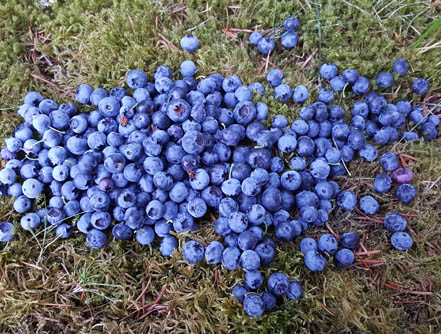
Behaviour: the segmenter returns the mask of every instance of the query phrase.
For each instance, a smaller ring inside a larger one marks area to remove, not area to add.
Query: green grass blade
[[[410,45],[410,48],[414,48],[416,47],[426,38],[441,25],[441,16],[432,22],[432,23],[426,31],[414,42]]]

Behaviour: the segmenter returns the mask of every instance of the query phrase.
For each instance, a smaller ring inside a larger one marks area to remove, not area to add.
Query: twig
[[[43,303],[40,302],[36,303],[36,304],[44,306],[62,307],[71,307],[74,305],[70,304],[63,304],[47,303]]]
[[[30,75],[36,79],[41,81],[55,88],[60,91],[61,91],[60,87],[46,79],[43,78],[37,75],[31,73]]]
[[[329,232],[338,240],[340,239],[338,235],[335,233],[327,221],[325,224],[325,225]]]
[[[264,73],[266,73],[268,68],[270,53],[271,55],[271,51],[269,51],[267,56],[265,65],[265,69]]]
[[[188,29],[187,28],[186,32],[192,32],[192,31],[197,29],[202,26],[210,20],[208,19],[205,20],[196,26]]]
[[[356,251],[355,256],[361,256],[365,255],[369,256],[374,254],[378,254],[381,253],[381,250],[375,250],[371,251],[365,251],[357,252]]]
[[[44,269],[36,265],[29,263],[28,263],[24,261],[20,261],[21,263],[28,266],[41,271],[42,270]]]
[[[158,33],[158,34],[161,38],[167,45],[168,46],[169,46],[176,50],[179,50],[175,45],[168,40],[165,36],[160,33]]]
[[[301,68],[305,68],[308,64],[313,58],[317,52],[319,50],[316,48],[311,55],[308,56],[308,57],[302,65]]]
[[[345,169],[349,176],[353,176],[352,175],[346,165],[342,157],[341,161]],[[332,140],[336,148],[339,149],[339,148],[334,137],[332,136],[331,135],[332,139]]]

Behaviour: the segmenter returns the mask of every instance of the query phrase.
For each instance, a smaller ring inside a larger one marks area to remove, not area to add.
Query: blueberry
[[[170,92],[173,87],[173,81],[169,78],[164,76],[157,79],[155,79],[155,83],[154,83],[156,91],[160,93],[161,94],[166,94]],[[163,103],[159,103],[157,104],[161,104]]]
[[[318,241],[318,248],[323,252],[330,253],[328,254],[333,254],[337,251],[338,245],[338,243],[335,237],[330,234],[324,234],[322,235],[321,235]]]
[[[379,209],[379,205],[377,201],[371,196],[368,195],[361,198],[359,204],[361,211],[368,215],[372,215],[377,213]]]
[[[249,294],[247,295],[246,295],[243,301],[243,306],[245,311],[248,316],[253,317],[257,317],[255,318],[262,316],[265,310],[265,304],[263,300],[259,295],[255,294]]]
[[[429,88],[429,84],[428,84],[427,80],[426,80],[422,78],[417,78],[412,84],[412,88],[416,94],[422,95],[423,94],[427,93],[427,92]]]
[[[40,102],[44,99],[42,95],[38,92],[35,91],[31,91],[26,94],[24,98],[24,103],[25,105],[38,106]]]
[[[128,86],[133,89],[142,88],[146,86],[147,82],[147,76],[145,72],[139,69],[136,69],[129,71],[127,75],[126,80]]]
[[[238,247],[242,250],[252,250],[256,247],[257,241],[258,241],[256,236],[253,232],[249,230],[244,230],[246,231],[241,232],[238,237]]]
[[[310,224],[315,223],[318,217],[318,212],[316,208],[312,206],[305,206],[300,209],[299,216],[301,220]]]
[[[239,211],[231,213],[231,214],[228,219],[228,224],[231,230],[237,233],[239,233],[243,232],[247,229],[248,225],[248,220],[245,214]]]
[[[31,207],[31,202],[29,198],[28,198],[24,195],[19,195],[15,200],[13,206],[14,210],[19,213],[24,213],[28,211]]]
[[[270,168],[271,164],[271,154],[267,149],[263,148],[255,148],[257,149],[252,149],[248,157],[248,161],[247,161],[251,168],[262,168],[266,169]]]
[[[176,203],[180,203],[184,201],[187,198],[188,194],[188,190],[184,183],[182,182],[176,182],[170,190],[169,195],[170,199]]]
[[[428,121],[431,123],[435,126],[437,127],[440,124],[441,120],[440,122],[440,117],[437,115],[431,114],[430,116],[429,114]]]
[[[284,74],[282,70],[278,69],[273,69],[268,73],[267,78],[267,80],[269,84],[273,87],[279,86],[282,82],[284,77]]]
[[[296,31],[299,27],[300,24],[299,23],[298,19],[295,17],[290,17],[284,20],[283,26],[286,31]]]
[[[384,193],[389,191],[391,187],[392,183],[392,181],[388,174],[378,174],[375,179],[374,184],[374,190],[380,193]]]
[[[263,96],[265,92],[265,88],[264,87],[261,83],[257,82],[252,82],[248,87],[249,90],[254,93],[255,92],[259,93],[260,96]]]
[[[294,121],[291,126],[291,129],[295,131],[296,134],[301,135],[305,135],[307,134],[309,130],[309,123],[301,119],[298,120]],[[287,135],[291,135],[289,134],[284,134]],[[294,133],[293,135],[295,135]]]
[[[352,90],[356,95],[362,95],[366,93],[369,89],[369,80],[365,77],[363,76],[359,76],[355,82],[353,83]]]
[[[296,234],[295,226],[289,222],[285,221],[286,222],[280,222],[280,223],[276,225],[275,234],[276,238],[281,241],[285,242],[292,241]]]
[[[232,291],[233,296],[242,304],[245,297],[249,291],[247,287],[245,285],[241,284],[236,284]]]
[[[309,96],[309,94],[308,90],[305,86],[301,85],[297,86],[296,86],[293,93],[293,101],[297,103],[302,103],[306,101]]]
[[[234,232],[230,232],[230,233],[226,235],[224,239],[224,243],[226,247],[232,247],[237,248],[238,246],[238,234]]]
[[[412,180],[414,175],[412,171],[409,169],[405,167],[400,167],[393,171],[393,172],[391,177],[394,182],[398,184],[410,183]]]
[[[396,106],[398,111],[402,114],[405,115],[409,114],[412,110],[412,107],[409,101],[405,100],[400,100],[394,105]]]
[[[105,89],[101,88],[95,88],[92,92],[89,98],[91,104],[95,106],[98,106],[99,102],[104,98],[108,96],[107,92]]]
[[[292,90],[290,86],[286,84],[281,84],[277,86],[276,85],[274,92],[274,97],[281,102],[288,102],[291,98],[293,94]]]
[[[357,203],[357,199],[354,193],[353,192],[344,190],[339,193],[337,197],[337,205],[341,208],[346,211],[350,211],[351,210],[355,207]]]
[[[14,225],[8,222],[1,222],[0,225],[0,242],[7,242],[11,240],[14,236],[15,235],[13,232]]]
[[[288,31],[284,33],[281,38],[281,43],[283,47],[288,48],[293,48],[297,45],[298,41],[298,33],[294,31]]]
[[[338,70],[335,64],[331,63],[324,63],[320,68],[320,74],[322,78],[327,79],[331,79],[335,77],[338,73]]]
[[[323,271],[326,265],[326,260],[318,251],[314,251],[312,250],[305,253],[304,261],[309,270],[314,271]]]
[[[261,297],[265,304],[265,311],[267,311],[268,312],[273,310],[276,306],[276,297],[271,293],[267,291],[264,291],[260,293],[260,297]]]
[[[177,240],[174,236],[168,235],[166,235],[162,240],[159,249],[160,251],[162,256],[169,257],[171,256],[174,251],[177,247]]]
[[[354,262],[355,258],[354,253],[350,250],[346,248],[342,248],[335,254],[335,258],[337,265],[341,267],[345,267],[350,265]]]
[[[270,264],[274,259],[275,255],[275,245],[274,247],[267,243],[263,242],[261,242],[256,246],[255,251],[259,256],[260,258],[260,262],[262,266],[266,266]]]
[[[222,199],[222,193],[220,189],[218,187],[214,186],[209,186],[202,191],[201,195],[202,199],[206,202],[207,206],[214,207],[218,207],[219,204]]]
[[[330,80],[330,85],[332,90],[339,92],[343,91],[343,90],[345,87],[346,83],[345,79],[341,76],[336,76]]]
[[[365,147],[360,150],[359,151],[359,155],[364,159],[369,162],[375,161],[376,160],[378,156],[378,152],[376,148],[372,145],[370,144],[366,144]]]
[[[295,157],[290,160],[290,168],[294,169],[292,170],[300,171],[304,170],[306,167],[306,163],[304,159],[300,157]]]
[[[299,281],[297,280],[289,280],[288,290],[287,290],[286,294],[289,299],[294,300],[299,299],[301,298],[303,294],[303,290]]]
[[[347,69],[343,71],[342,76],[345,82],[346,82],[350,84],[354,84],[357,80],[359,76],[357,70],[353,69]]]
[[[251,91],[248,87],[244,86],[240,86],[242,87],[237,88],[234,93],[237,100],[237,101],[241,102],[248,101],[252,101],[253,96]]]
[[[153,230],[151,227],[147,226],[145,226],[138,230],[137,230],[135,235],[136,239],[137,242],[142,245],[147,245],[152,243],[154,239],[155,235]]]
[[[385,228],[390,232],[400,232],[404,231],[407,225],[407,222],[405,218],[400,214],[396,212],[391,212],[386,215],[384,222]]]
[[[132,230],[127,224],[123,223],[117,223],[119,224],[115,224],[112,229],[112,234],[116,240],[129,240],[131,239],[133,235],[133,231]]]
[[[366,144],[366,139],[364,134],[358,130],[352,129],[349,134],[347,140],[348,145],[354,150],[360,150],[364,148]]]
[[[41,224],[41,219],[38,214],[34,213],[29,213],[27,214],[21,218],[20,223],[21,227],[25,230],[27,231],[34,230],[40,226]]]
[[[236,270],[239,264],[239,259],[241,254],[239,249],[236,247],[227,247],[222,253],[222,265],[228,270]]]
[[[256,119],[259,120],[265,120],[267,117],[269,111],[268,107],[265,103],[261,102],[257,102],[255,106],[256,108]]]
[[[385,129],[386,128],[381,128],[374,134],[374,138],[373,139],[375,143],[378,143],[384,145],[390,141],[390,132]]]
[[[357,248],[359,244],[360,240],[360,238],[357,233],[353,232],[345,232],[347,233],[343,233],[340,239],[340,242],[341,246],[346,248],[353,249]]]
[[[195,218],[200,218],[204,216],[206,214],[207,210],[207,206],[204,200],[200,197],[196,197],[189,200],[188,201],[188,205],[187,209],[189,214]]]
[[[258,254],[253,250],[247,249],[249,250],[246,250],[241,254],[239,262],[242,269],[247,272],[251,271],[255,271],[259,269],[260,265],[260,258]]]
[[[334,100],[334,95],[332,91],[332,90],[325,88],[321,88],[318,95],[318,101],[328,104]]]
[[[394,79],[393,81],[393,76],[391,73],[387,72],[380,72],[377,77],[376,79],[376,83],[379,87],[384,88],[388,88],[392,86]]]
[[[120,104],[116,97],[112,96],[111,96],[103,98],[100,102],[99,101],[98,107],[100,114],[104,117],[114,117],[118,115],[120,108]]]
[[[199,46],[199,41],[195,36],[190,34],[183,37],[180,41],[180,45],[182,49],[189,52],[193,52],[196,51]]]
[[[43,184],[39,181],[35,179],[31,178],[29,178],[24,181],[22,185],[22,191],[25,196],[31,199],[35,198],[42,193],[43,189]]]
[[[90,96],[92,93],[93,89],[90,85],[86,84],[82,84],[78,86],[78,87],[75,94],[76,101],[77,101],[82,104],[86,104],[89,103]]]
[[[432,140],[436,138],[437,138],[438,132],[437,127],[431,122],[426,122],[426,123],[422,125],[422,132],[424,139],[428,140]]]
[[[394,63],[393,66],[393,71],[401,76],[405,75],[407,73],[408,69],[408,64],[406,60],[402,58],[397,58]]]
[[[399,162],[398,158],[395,154],[391,152],[386,152],[388,153],[383,154],[380,160],[382,167],[387,171],[392,171],[396,170],[399,166]]]
[[[252,32],[249,37],[249,41],[253,44],[257,46],[258,42],[263,38],[263,36],[260,32],[254,31],[256,32]]]
[[[319,203],[319,198],[314,192],[310,191],[302,191],[296,194],[296,204],[299,209],[306,206],[313,206],[317,208]]]
[[[413,243],[413,241],[411,237],[408,233],[404,232],[396,232],[392,235],[391,240],[392,245],[396,248],[396,249],[404,251],[412,247]]]
[[[313,140],[309,137],[305,136],[302,136],[297,139],[297,147],[296,151],[300,157],[306,157],[311,156],[314,152],[315,148],[315,144]]]
[[[288,289],[289,283],[288,277],[283,273],[279,272],[278,272],[270,275],[270,276],[267,283],[269,291],[273,293],[275,295],[282,295],[286,293]]]
[[[239,180],[232,178],[230,178],[222,183],[222,187],[221,188],[223,193],[227,196],[233,197],[238,195],[241,191],[241,184]]]
[[[184,258],[187,262],[191,264],[195,264],[201,261],[204,257],[204,246],[200,243],[196,241],[192,240],[190,241],[185,243],[183,247],[183,254]]]
[[[220,263],[222,258],[222,254],[224,250],[224,246],[219,242],[218,241],[214,241],[210,243],[209,243],[205,249],[205,259],[207,263],[214,264]],[[234,293],[234,288],[233,290],[233,295]]]
[[[5,168],[0,171],[0,182],[7,185],[12,185],[15,181],[17,176],[15,172],[12,168]]]
[[[252,290],[256,290],[262,286],[263,282],[263,277],[261,272],[256,270],[257,271],[249,271],[245,273],[245,285],[248,289]]]
[[[310,238],[303,238],[300,243],[300,249],[303,254],[305,254],[309,251],[317,251],[318,249],[318,245],[316,241],[314,239]]]
[[[153,200],[147,205],[146,210],[147,216],[152,219],[157,220],[161,218],[163,216],[164,212],[164,205],[158,200]]]
[[[92,229],[87,233],[86,238],[86,242],[91,248],[98,249],[104,247],[105,243],[107,242],[107,238],[105,234],[101,231],[97,229]]]
[[[275,49],[275,41],[268,37],[262,37],[257,43],[257,47],[259,52],[264,55],[266,55],[271,52]]]
[[[413,201],[415,199],[416,195],[416,190],[412,185],[408,184],[402,184],[398,186],[396,190],[396,194],[400,201],[404,203],[409,203]]]
[[[310,172],[315,179],[318,180],[323,180],[327,178],[330,172],[330,167],[328,163],[323,159],[315,159],[310,165]],[[282,181],[283,179],[283,173],[282,175]]]

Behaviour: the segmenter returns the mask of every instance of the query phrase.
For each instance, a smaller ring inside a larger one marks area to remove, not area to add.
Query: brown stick
[[[43,78],[37,75],[31,73],[30,75],[36,79],[40,80],[40,81],[44,82],[49,85],[61,91],[61,89],[55,84],[46,79]]]
[[[302,65],[301,68],[305,68],[315,55],[317,53],[318,49],[315,49],[311,55],[309,56],[308,57]]]

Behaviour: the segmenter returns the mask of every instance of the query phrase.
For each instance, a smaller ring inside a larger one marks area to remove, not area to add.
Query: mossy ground
[[[279,246],[276,260],[265,272],[283,271],[302,282],[305,293],[304,299],[284,303],[279,309],[257,320],[247,317],[230,293],[234,284],[242,280],[242,272],[227,272],[220,266],[188,266],[177,252],[169,260],[160,257],[156,244],[142,248],[134,242],[112,242],[103,251],[90,250],[79,233],[66,241],[55,240],[52,234],[33,236],[18,229],[16,238],[0,248],[0,331],[4,333],[179,333],[438,333],[441,329],[441,181],[441,150],[439,141],[420,142],[397,145],[400,151],[414,158],[407,160],[416,175],[417,199],[410,205],[400,205],[392,193],[380,197],[372,191],[373,178],[380,168],[378,163],[367,164],[356,160],[348,166],[352,176],[338,179],[341,186],[355,190],[357,195],[372,194],[381,202],[380,218],[392,210],[409,214],[408,221],[416,245],[407,252],[394,251],[388,241],[389,236],[377,221],[361,220],[356,212],[345,213],[335,209],[330,216],[330,224],[336,232],[355,230],[362,233],[366,249],[381,251],[366,260],[381,260],[385,263],[368,269],[360,262],[348,269],[339,269],[330,263],[323,274],[310,273],[304,266],[297,242]],[[297,1],[186,1],[102,0],[98,1],[60,0],[48,8],[41,8],[35,0],[3,0],[0,5],[0,126],[2,139],[12,133],[14,124],[21,122],[14,110],[28,90],[37,90],[59,102],[71,101],[75,86],[84,82],[108,88],[124,84],[125,73],[131,68],[142,68],[151,74],[159,64],[169,65],[177,74],[181,60],[192,59],[197,63],[200,77],[219,70],[223,75],[238,74],[246,84],[254,80],[265,81],[265,60],[248,41],[248,33],[235,31],[230,28],[266,30],[281,26],[285,18],[296,14],[301,21],[300,46],[295,50],[282,50],[279,46],[270,59],[271,63],[285,70],[286,81],[292,85],[305,84],[314,92],[320,62],[333,61],[341,68],[353,67],[371,79],[381,70],[390,70],[395,58],[401,56],[409,61],[411,71],[384,95],[391,101],[408,97],[415,105],[420,99],[410,92],[410,82],[417,77],[429,78],[432,88],[430,103],[437,103],[440,97],[441,55],[441,29],[436,24],[441,8],[440,1],[371,1],[367,0]],[[194,54],[189,54],[175,47],[187,28],[198,36],[202,47]],[[265,97],[272,114],[281,112],[294,119],[300,106],[282,105],[270,97]],[[19,216],[11,213],[11,199],[2,199],[0,211],[3,220],[13,221],[18,227]],[[205,243],[216,238],[207,221],[202,230],[192,236]],[[318,6],[322,34],[320,51],[315,6]],[[348,94],[337,99],[347,110],[352,97]],[[146,304],[150,313],[133,312]],[[314,236],[327,230],[310,230]],[[180,242],[189,238],[185,235],[180,235]],[[145,287],[145,294],[136,300]]]

